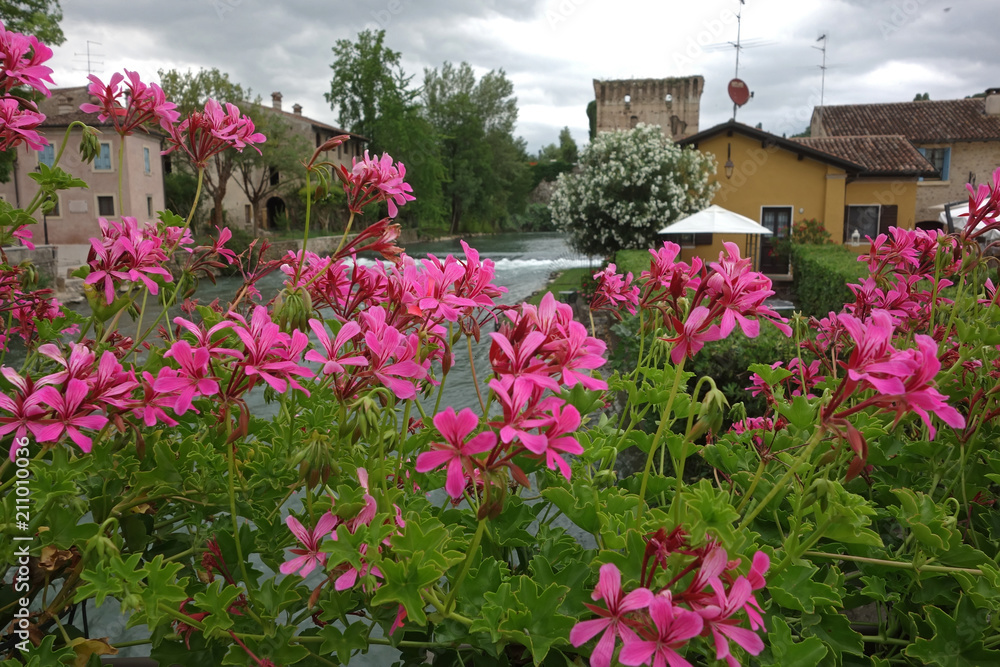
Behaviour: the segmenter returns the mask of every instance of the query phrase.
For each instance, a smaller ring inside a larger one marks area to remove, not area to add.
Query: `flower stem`
[[[486,417],[487,415],[486,407],[483,399],[476,374],[474,357],[473,355],[472,340],[471,336],[466,336],[471,371],[473,383],[475,387],[480,406],[481,406],[483,416]]]
[[[338,254],[343,248],[346,243],[348,235],[349,235],[355,215],[354,211],[351,211],[348,222],[343,235],[334,255]]]
[[[736,531],[742,532],[756,516],[765,509],[769,502],[781,492],[786,490],[786,486],[795,474],[799,467],[804,461],[808,460],[816,446],[820,441],[825,433],[825,428],[820,425],[800,455],[795,459],[781,479],[776,483],[762,501],[755,506],[743,519]]]
[[[648,454],[642,477],[639,495],[639,502],[636,512],[636,528],[640,527],[642,517],[645,507],[645,495],[654,455],[663,437],[666,425],[679,389],[681,379],[686,361],[686,356],[675,368],[674,381],[668,401],[663,410],[660,421]]]
[[[896,561],[841,554],[812,551],[804,551],[803,556],[842,560],[903,569],[913,570],[919,572],[952,573],[964,573],[985,576],[981,569],[931,565],[918,565],[912,562]]]
[[[232,430],[229,410],[227,405],[224,411],[225,427],[225,446],[227,450],[228,468],[228,492],[230,503],[230,508],[234,532],[234,541],[240,568],[246,588],[247,596],[252,599],[251,590],[251,581],[246,568],[239,531],[235,492],[235,478],[236,474],[235,457],[235,443],[229,442]]]
[[[459,589],[467,575],[471,566],[471,563],[477,551],[483,534],[485,529],[486,519],[480,519],[478,523],[477,529],[472,541],[468,549],[465,561],[459,574],[454,583],[444,604],[443,613],[447,615],[456,596]]]

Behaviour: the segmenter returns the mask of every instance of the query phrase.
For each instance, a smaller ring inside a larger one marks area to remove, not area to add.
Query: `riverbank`
[[[533,293],[526,301],[533,305],[538,305],[545,294],[552,292],[559,301],[561,293],[580,292],[585,279],[592,276],[592,270],[587,267],[577,267],[554,272],[550,275],[549,280],[545,287]]]

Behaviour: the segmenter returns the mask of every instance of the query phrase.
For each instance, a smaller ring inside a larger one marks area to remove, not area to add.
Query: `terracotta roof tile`
[[[819,119],[827,136],[885,135],[899,134],[914,142],[922,143],[1000,140],[1000,117],[985,114],[985,98],[969,98],[956,100],[830,106],[818,107],[814,110],[814,119]]]
[[[926,159],[903,135],[875,135],[873,136],[844,136],[817,138],[793,138],[792,140],[815,149],[861,165],[866,169],[861,175],[889,175],[932,176],[937,173],[934,168]]]

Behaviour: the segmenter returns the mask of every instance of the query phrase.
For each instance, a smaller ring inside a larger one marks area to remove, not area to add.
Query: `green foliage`
[[[586,107],[586,114],[588,118],[589,135],[589,139],[591,142],[595,139],[597,132],[596,133],[597,119],[597,105],[596,100],[591,100]]]
[[[1,0],[0,5],[0,19],[7,30],[35,36],[49,47],[59,46],[65,42],[65,36],[60,26],[63,16],[59,0]]]
[[[442,158],[447,177],[443,190],[445,198],[450,204],[450,233],[459,233],[464,225],[480,223],[495,226],[504,221],[510,213],[517,213],[523,210],[533,183],[527,167],[527,155],[524,141],[513,136],[517,115],[517,101],[513,94],[513,86],[503,70],[489,72],[477,78],[470,64],[464,62],[457,67],[447,61],[441,68],[425,71],[422,99],[427,117],[440,138]]]
[[[575,249],[587,255],[607,257],[622,249],[644,249],[655,245],[659,230],[677,219],[708,206],[717,186],[709,181],[715,165],[714,160],[691,148],[680,148],[661,132],[659,126],[640,125],[632,130],[601,133],[584,151],[579,162],[580,172],[560,175],[550,204],[554,219],[560,228],[567,232]]]
[[[510,227],[514,229],[525,232],[550,232],[555,230],[550,211],[548,205],[541,203],[536,203],[532,204],[528,204],[523,212],[511,216]]]
[[[197,177],[190,171],[175,169],[164,175],[165,204],[167,209],[186,213],[192,208],[197,187]],[[199,197],[199,203],[206,197],[204,189]]]
[[[652,256],[648,250],[620,250],[615,253],[614,259],[618,272],[623,275],[631,272],[636,279],[645,271],[649,271]]]
[[[769,366],[776,361],[787,362],[799,354],[795,341],[770,324],[762,323],[759,336],[749,339],[738,327],[724,340],[707,342],[701,353],[692,359],[690,369],[699,377],[707,376],[714,379],[717,387],[721,390],[731,405],[741,402],[745,404],[748,416],[762,416],[766,411],[766,402],[763,396],[754,397],[745,389],[751,385],[749,366],[753,364],[763,364]]]
[[[332,108],[338,110],[338,121],[341,126],[368,139],[368,147],[373,154],[388,153],[396,160],[407,165],[407,181],[413,188],[417,199],[400,210],[399,222],[410,227],[436,227],[444,224],[447,209],[442,187],[447,174],[442,162],[441,146],[436,130],[426,118],[419,105],[419,91],[410,88],[412,75],[406,75],[401,65],[401,54],[384,46],[385,30],[374,32],[366,30],[358,34],[357,41],[338,40],[334,48],[333,74],[330,91],[324,95]]]
[[[573,138],[568,126],[566,126],[560,131],[558,144],[550,144],[544,147],[539,151],[538,158],[539,163],[557,161],[570,165],[570,168],[577,161],[579,154],[577,144]]]
[[[854,296],[846,284],[862,281],[868,274],[865,264],[859,262],[856,254],[841,245],[792,245],[791,256],[794,293],[800,309],[804,314],[817,317],[824,317],[830,312],[838,312],[844,304],[854,302]]]

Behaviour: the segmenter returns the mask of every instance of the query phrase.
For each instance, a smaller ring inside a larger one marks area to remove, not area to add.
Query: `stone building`
[[[37,108],[47,116],[37,131],[50,142],[42,151],[36,151],[24,144],[18,146],[10,181],[0,184],[0,197],[16,207],[25,207],[38,192],[38,185],[29,176],[43,164],[51,166],[69,127],[75,120],[100,129],[101,152],[91,164],[83,163],[78,149],[83,133],[76,127],[70,132],[67,147],[58,166],[66,172],[85,181],[88,188],[77,187],[59,191],[54,209],[48,214],[34,213],[38,224],[31,226],[34,243],[59,246],[60,271],[85,263],[91,237],[100,237],[99,218],[118,218],[123,215],[135,216],[141,222],[155,219],[156,212],[164,209],[163,162],[160,155],[164,134],[157,128],[151,128],[150,133],[139,131],[125,137],[122,168],[119,174],[119,151],[123,140],[114,130],[111,124],[99,122],[96,114],[88,114],[79,110],[80,104],[97,102],[86,86],[54,89],[51,97],[40,101]]]
[[[993,171],[1000,165],[1000,88],[987,89],[985,97],[952,100],[830,106],[814,108],[810,129],[812,137],[838,137],[884,135],[902,135],[922,153],[938,172],[935,176],[922,178],[917,187],[916,216],[918,221],[936,221],[944,203],[967,200],[966,183],[990,183]]]
[[[293,132],[304,138],[310,147],[318,147],[335,136],[349,135],[350,139],[325,154],[325,159],[336,164],[351,165],[352,159],[363,155],[368,139],[303,115],[303,106],[293,103],[291,112],[284,110],[282,105],[283,95],[279,92],[273,92],[271,107],[262,106],[260,112],[277,114],[290,125]],[[235,173],[227,187],[223,205],[229,225],[243,225],[251,230],[254,213],[251,203],[237,181],[239,174]],[[273,228],[276,221],[292,203],[284,200],[290,194],[284,186],[284,176],[272,170],[270,174],[271,182],[276,188],[262,203],[262,210],[256,212],[260,228],[265,229]],[[310,156],[304,154],[301,159],[306,160]]]
[[[631,129],[640,123],[660,126],[666,135],[677,141],[698,132],[700,101],[704,88],[704,78],[698,75],[686,77],[674,77],[662,79],[593,80],[596,103],[596,132]]]

